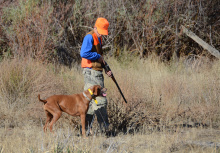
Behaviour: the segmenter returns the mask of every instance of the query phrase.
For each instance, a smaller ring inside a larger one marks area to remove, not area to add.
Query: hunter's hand
[[[112,78],[113,74],[111,71],[106,72],[107,75]]]
[[[98,62],[103,63],[104,63],[104,59],[101,55],[100,58],[99,57]]]

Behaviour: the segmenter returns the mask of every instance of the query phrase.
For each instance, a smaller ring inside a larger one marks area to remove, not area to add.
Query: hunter
[[[87,33],[83,40],[80,53],[81,57],[82,57],[81,66],[83,69],[84,81],[85,85],[84,86],[84,90],[86,90],[93,85],[99,85],[103,87],[104,89],[104,84],[103,69],[102,64],[103,66],[104,60],[102,48],[102,35],[108,35],[108,31],[109,23],[106,18],[98,18],[95,23],[93,30]],[[92,133],[90,130],[92,127],[93,122],[96,114],[99,125],[101,130],[104,128],[106,133],[108,131],[109,123],[107,111],[107,101],[106,97],[97,97],[96,99],[98,103],[96,104],[94,100],[91,101],[89,107],[86,117],[87,128],[88,128],[87,134]],[[110,77],[112,77],[112,73],[113,72],[109,71],[105,73]]]

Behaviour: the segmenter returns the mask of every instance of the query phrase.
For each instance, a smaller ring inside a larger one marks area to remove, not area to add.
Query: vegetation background
[[[219,33],[220,29],[220,2],[216,0],[126,0],[90,0],[0,0],[0,136],[0,152],[219,152],[220,144],[220,104],[219,100],[220,84],[220,62],[200,46],[181,32],[181,25],[185,26],[215,48],[220,49]],[[83,88],[82,71],[80,67],[80,48],[85,34],[92,28],[97,17],[105,17],[110,21],[109,36],[104,37],[104,43],[105,59],[109,64],[129,104],[124,104],[122,99],[111,79],[105,78],[105,84],[108,89],[108,110],[111,127],[115,137],[107,138],[96,130],[94,135],[85,140],[79,137],[79,119],[64,114],[55,126],[55,134],[48,133],[44,135],[42,128],[45,121],[45,115],[42,108],[42,103],[38,102],[37,95],[41,93],[42,99],[54,94],[69,94],[81,92]]]

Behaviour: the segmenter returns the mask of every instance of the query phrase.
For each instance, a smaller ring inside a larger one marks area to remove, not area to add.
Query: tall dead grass
[[[129,104],[124,103],[118,90],[110,78],[105,78],[105,84],[108,89],[108,97],[109,105],[108,105],[110,121],[112,124],[112,128],[118,132],[123,131],[124,133],[133,131],[147,125],[150,128],[161,127],[192,126],[219,127],[219,115],[218,111],[219,107],[219,73],[218,62],[208,63],[204,63],[197,67],[197,69],[189,67],[182,62],[175,63],[175,62],[167,64],[153,58],[146,60],[135,59],[130,63],[122,63],[112,58],[107,59],[107,60]],[[57,66],[49,64],[44,65],[33,60],[22,61],[18,60],[5,60],[1,62],[0,81],[0,97],[2,105],[1,115],[5,117],[9,116],[14,117],[27,113],[32,116],[45,118],[44,114],[41,109],[41,105],[36,98],[37,94],[41,94],[42,99],[54,94],[71,94],[81,92],[83,88],[83,81],[81,71],[77,66],[71,69],[71,70],[61,66]],[[74,122],[75,120],[65,116],[67,123]],[[18,117],[17,123],[25,121],[22,118]],[[33,116],[32,110],[36,111]]]
[[[150,127],[165,127],[188,126],[193,127],[197,126],[212,127],[219,127],[219,115],[218,111],[219,107],[219,81],[218,72],[219,74],[218,62],[211,63],[203,61],[203,63],[193,68],[184,64],[184,60],[181,62],[161,63],[160,61],[150,57],[148,60],[134,60],[130,63],[126,63],[125,68],[123,63],[111,63],[113,72],[116,71],[115,74],[117,80],[128,100],[128,104],[122,106],[126,106],[125,113],[126,113],[125,117],[118,118],[122,120],[124,118],[127,122],[130,118],[130,123],[126,125],[137,127],[140,125],[146,125]],[[123,101],[120,97],[115,86],[110,82],[109,86],[113,88],[115,92],[111,93],[115,97],[113,101],[117,103]]]
[[[44,65],[40,62],[29,60],[25,61],[19,60],[13,59],[15,60],[4,60],[0,63],[1,67],[0,74],[0,96],[1,106],[0,111],[1,115],[1,127],[12,127],[21,126],[24,124],[28,124],[33,122],[40,125],[41,118],[45,118],[44,112],[42,110],[42,104],[36,100],[39,93],[43,99],[51,95],[56,94],[72,94],[74,91],[79,90],[77,83],[74,83],[74,74],[67,82],[65,75],[59,76],[55,67],[50,64]],[[62,70],[59,70],[61,75]]]
[[[42,103],[38,102],[37,98],[37,94],[41,94],[42,99],[54,94],[70,94],[82,92],[83,88],[83,81],[80,67],[76,66],[71,69],[65,67],[46,64],[32,60],[23,61],[19,60],[3,60],[0,64],[0,105],[0,117],[1,143],[0,149],[12,152],[19,147],[19,151],[28,152],[30,151],[35,152],[39,149],[42,151],[56,151],[60,150],[66,152],[69,150],[99,152],[110,149],[117,150],[137,150],[136,146],[131,146],[124,148],[119,146],[123,146],[123,142],[130,143],[134,143],[129,140],[131,136],[126,137],[121,134],[133,133],[134,135],[141,134],[141,141],[146,141],[146,134],[159,139],[159,142],[154,144],[150,147],[145,147],[146,151],[160,152],[163,150],[180,150],[179,144],[180,139],[178,138],[178,143],[174,140],[179,136],[179,132],[175,137],[175,130],[180,132],[186,128],[205,128],[219,129],[219,122],[220,116],[219,111],[219,76],[220,70],[218,61],[212,63],[204,62],[196,67],[190,67],[183,62],[162,63],[159,59],[153,57],[146,60],[133,59],[132,62],[121,62],[113,58],[106,59],[112,70],[129,104],[124,103],[115,85],[110,78],[105,77],[105,85],[108,89],[108,112],[111,125],[111,129],[115,132],[117,138],[108,141],[103,136],[99,137],[90,137],[101,147],[89,146],[90,140],[85,141],[78,138],[80,121],[77,117],[74,118],[64,113],[60,120],[56,123],[55,128],[57,134],[54,138],[50,133],[44,135],[42,131],[42,127],[45,121],[45,115],[42,108]],[[173,137],[172,135],[169,144],[166,140],[168,135],[167,131],[173,131]],[[159,151],[152,146],[161,144],[163,144]],[[22,140],[23,142],[20,148],[16,142]],[[30,142],[31,137],[35,137],[38,141]],[[96,123],[94,126],[95,132],[98,127]],[[13,144],[18,147],[13,147],[8,144]],[[77,146],[71,146],[72,142]],[[138,145],[143,147],[143,143]],[[130,57],[126,56],[128,61]]]

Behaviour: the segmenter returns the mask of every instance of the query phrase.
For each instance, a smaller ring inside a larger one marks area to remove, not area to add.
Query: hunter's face
[[[96,27],[94,27],[94,32],[96,33],[97,37],[101,37],[102,35],[98,33],[98,31]]]

